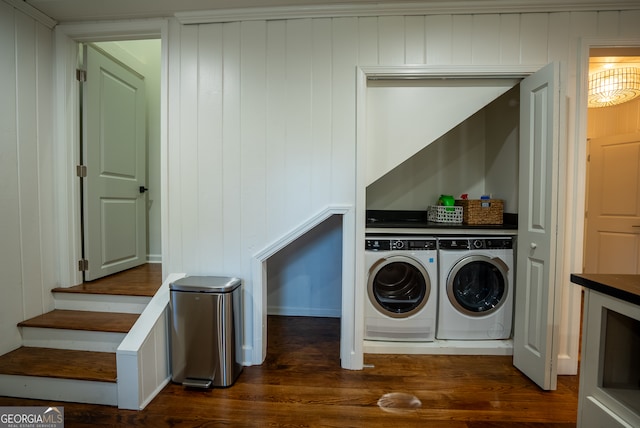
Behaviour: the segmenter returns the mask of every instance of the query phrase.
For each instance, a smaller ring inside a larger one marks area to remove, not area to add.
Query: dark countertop
[[[640,306],[640,275],[626,274],[571,274],[570,277],[571,282],[588,288]]]
[[[517,214],[504,214],[504,220],[502,224],[492,225],[472,225],[460,223],[441,223],[428,221],[427,211],[377,210],[367,210],[366,226],[367,232],[382,233],[392,233],[396,229],[400,229],[429,232],[436,229],[441,233],[464,231],[468,230],[487,231],[517,231]]]
[[[414,222],[410,223],[406,222],[370,222],[366,224],[366,228],[392,229],[397,228],[431,229],[450,229],[454,230],[461,229],[476,229],[483,230],[481,229],[503,230],[505,229],[510,230],[517,230],[517,225],[512,224],[486,225],[472,225],[461,223],[443,223],[424,221],[426,222]]]

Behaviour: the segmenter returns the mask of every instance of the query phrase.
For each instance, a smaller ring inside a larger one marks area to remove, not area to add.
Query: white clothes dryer
[[[365,259],[367,274],[365,302],[365,322],[364,339],[369,340],[408,342],[424,342],[433,341],[435,337],[437,302],[437,242],[435,238],[418,236],[406,237],[366,236]]]
[[[437,338],[453,340],[478,340],[507,339],[511,337],[513,313],[514,275],[514,246],[512,237],[447,237],[438,239],[439,253],[439,297]]]

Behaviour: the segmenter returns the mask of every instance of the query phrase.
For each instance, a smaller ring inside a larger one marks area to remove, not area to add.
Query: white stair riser
[[[117,406],[117,384],[113,382],[101,382],[29,376],[0,375],[0,396],[16,397],[21,398],[58,401],[95,404]]]
[[[23,340],[23,346],[87,351],[106,352],[110,352],[115,353],[119,345],[127,334],[125,333],[117,333],[93,331],[70,330],[50,328],[26,327],[21,327]]]
[[[126,313],[140,314],[144,309],[151,299],[150,297],[131,296],[101,295],[86,294],[58,293],[54,293],[55,305],[55,309],[68,310],[74,310],[103,312]]]

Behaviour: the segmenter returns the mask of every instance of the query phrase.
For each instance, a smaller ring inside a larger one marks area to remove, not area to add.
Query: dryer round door
[[[382,314],[395,318],[407,318],[419,312],[427,302],[431,291],[431,281],[427,272],[422,264],[417,260],[407,256],[393,255],[379,260],[370,268],[367,286],[368,294],[371,303]]]
[[[460,260],[455,264],[448,276],[446,288],[449,301],[461,313],[472,316],[484,316],[497,311],[504,302],[507,295],[509,286],[507,277],[508,267],[501,259],[478,255],[471,255]]]

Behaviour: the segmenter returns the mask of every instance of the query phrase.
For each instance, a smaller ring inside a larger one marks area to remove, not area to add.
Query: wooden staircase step
[[[117,378],[116,357],[115,353],[68,350],[48,348],[21,347],[4,355],[0,356],[0,375],[30,376],[91,381],[116,383]]]
[[[50,312],[19,323],[18,327],[29,327],[50,328],[74,330],[95,331],[121,333],[127,333],[131,328],[139,316],[138,314],[122,313],[95,312],[89,311],[64,310],[57,309]]]

